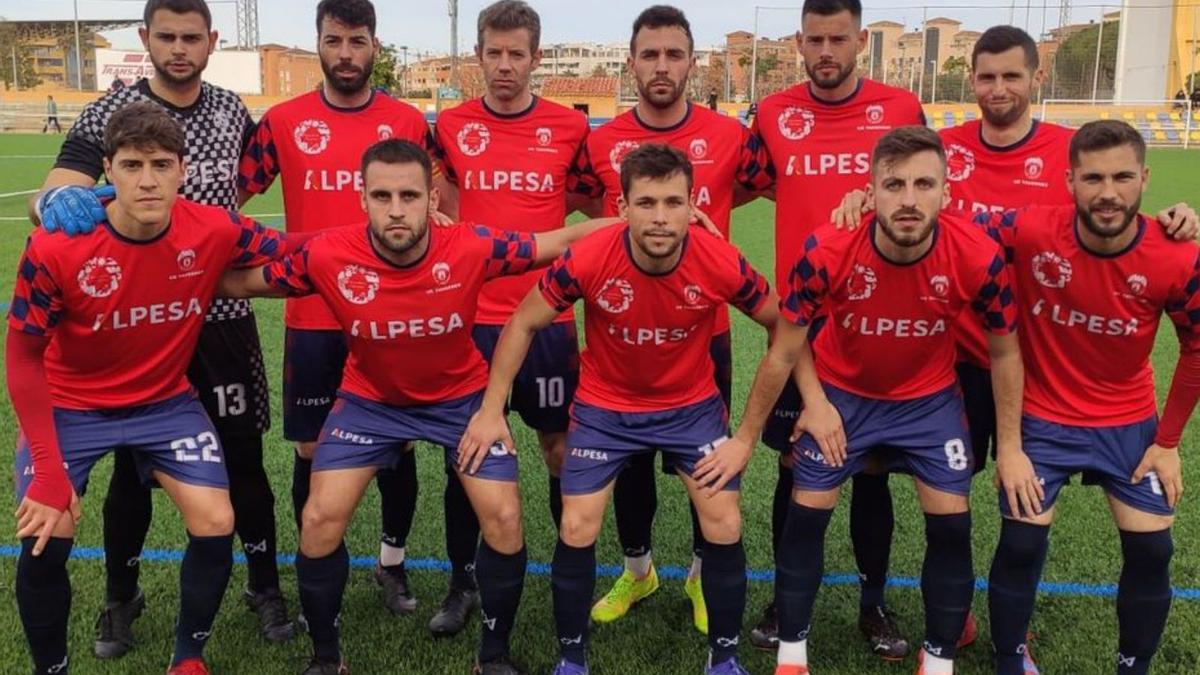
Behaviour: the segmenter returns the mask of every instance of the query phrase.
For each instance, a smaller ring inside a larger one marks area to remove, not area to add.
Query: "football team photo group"
[[[604,673],[588,656],[626,648],[599,627],[643,620],[661,583],[653,539],[674,538],[693,555],[680,576],[694,642],[638,657],[645,673],[666,660],[709,675],[754,673],[749,651],[769,652],[776,675],[855,671],[827,630],[809,642],[830,601],[827,556],[851,551],[857,577],[842,596],[858,620],[832,634],[893,668],[930,675],[969,671],[955,657],[968,648],[995,674],[1200,672],[1196,651],[1156,654],[1171,624],[1175,513],[1185,492],[1180,445],[1200,392],[1200,224],[1184,195],[1157,213],[1142,204],[1151,180],[1146,139],[1123,119],[1096,119],[1074,129],[1037,118],[1033,101],[1045,75],[1035,39],[1015,25],[984,30],[967,59],[979,118],[933,130],[916,95],[859,72],[867,37],[860,0],[805,0],[794,33],[806,80],[755,102],[745,120],[688,100],[697,47],[684,8],[656,4],[629,18],[627,67],[637,104],[593,129],[586,114],[534,94],[543,23],[530,3],[499,0],[479,12],[473,37],[485,94],[441,110],[435,119],[370,84],[384,31],[369,0],[295,2],[295,12],[310,13],[324,82],[253,119],[242,99],[201,76],[218,40],[205,0],[147,0],[138,33],[156,73],[86,104],[29,202],[28,242],[13,266],[4,363],[16,432],[13,602],[25,649],[0,671],[41,675],[125,671],[149,614],[172,621],[168,675],[258,671],[270,643],[304,643],[304,675],[358,672]],[[1036,617],[1052,531],[1113,542],[1104,566],[1116,591],[1091,607],[1108,621],[1076,668],[1038,669]],[[418,486],[436,501],[439,603],[419,620],[407,543],[418,517]],[[437,664],[397,649],[387,671],[353,666],[367,644],[386,650],[386,630],[470,639],[472,657]],[[171,503],[184,530],[172,529],[177,595],[148,597],[141,560],[157,510]],[[361,617],[349,537],[360,522],[379,537],[371,574],[391,624],[377,629]],[[734,244],[745,222],[734,211],[757,200],[771,204],[774,269],[760,268]],[[892,547],[905,530],[918,554],[912,618],[887,605]],[[234,666],[210,640],[234,602],[252,611],[258,633]],[[1055,504],[1075,477],[1108,508],[1107,529],[1085,531]],[[691,525],[654,530],[660,487],[686,494]],[[82,523],[102,532],[103,562],[72,561]],[[270,227],[243,212],[280,189],[284,222]],[[770,576],[762,580],[748,566],[747,539],[769,540]],[[260,338],[261,309],[282,306],[282,345]],[[1151,366],[1161,324],[1173,350],[1159,389]],[[89,475],[102,459],[113,469],[87,493],[103,523],[81,519]],[[72,593],[74,576],[101,575],[102,599]],[[606,538],[624,552],[617,574],[597,574],[608,562]],[[271,428],[270,395],[281,383],[282,429]],[[289,467],[290,497],[270,485],[278,466]],[[418,455],[436,452],[440,475],[418,472]],[[549,537],[548,560],[526,552],[532,537]],[[269,376],[267,356],[282,349],[282,383]],[[555,653],[553,664],[529,667],[532,647]],[[286,464],[271,457],[271,434],[286,439]],[[88,635],[70,628],[72,614],[87,614]],[[753,360],[735,357],[741,341],[757,344]],[[535,500],[521,474],[540,476]]]

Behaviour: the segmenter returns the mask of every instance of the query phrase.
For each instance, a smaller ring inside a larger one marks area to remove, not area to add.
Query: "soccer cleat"
[[[477,589],[451,586],[442,602],[438,611],[432,618],[428,625],[429,630],[437,637],[445,637],[454,635],[463,630],[471,614],[479,607],[479,594]]]
[[[472,671],[474,675],[523,675],[523,671],[518,667],[518,665],[506,654],[493,659],[483,662],[476,660]]]
[[[96,637],[93,649],[95,656],[102,659],[116,659],[127,653],[134,645],[132,624],[143,612],[145,605],[145,597],[140,587],[133,599],[123,603],[107,603],[96,618]]]
[[[296,630],[294,623],[288,619],[287,606],[283,596],[278,588],[273,588],[257,593],[247,588],[243,596],[247,607],[257,615],[263,636],[270,642],[279,643],[287,641],[295,634]]]
[[[777,675],[809,675],[809,671],[807,665],[783,664],[777,664],[774,674]]]
[[[659,586],[659,580],[655,566],[651,563],[649,573],[642,579],[636,579],[628,569],[624,570],[607,594],[595,603],[591,611],[591,620],[598,623],[606,623],[614,621],[624,616],[637,603],[655,592]],[[705,614],[705,625],[708,620]]]
[[[962,633],[956,644],[956,649],[962,649],[972,644],[975,640],[977,636],[977,628],[975,616],[972,611],[968,611],[964,624]]]
[[[695,627],[702,635],[708,635],[708,620],[705,600],[703,595],[701,579],[698,577],[689,577],[685,580],[684,589],[685,594],[690,598],[692,604],[693,614],[693,622]]]
[[[395,615],[405,615],[413,613],[417,606],[417,601],[409,587],[405,568],[402,564],[385,569],[377,564],[374,571],[375,582],[382,588],[384,605]]]
[[[731,658],[715,666],[711,666],[711,653],[709,659],[709,665],[706,666],[704,671],[705,675],[749,675],[749,672],[740,664],[736,658]]]
[[[896,661],[904,658],[909,654],[910,648],[908,641],[904,638],[895,620],[895,615],[884,607],[861,608],[858,623],[859,629],[866,638],[870,644],[872,652],[887,661]]]
[[[588,671],[587,667],[576,664],[566,659],[560,659],[553,670],[551,675],[588,675]]]
[[[188,658],[168,668],[167,675],[209,675],[210,672],[202,658]]]
[[[314,657],[310,662],[306,669],[302,671],[302,675],[348,675],[350,671],[347,664],[343,661],[338,663],[322,662]]]
[[[778,614],[773,600],[765,606],[758,624],[752,630],[750,634],[750,641],[753,647],[766,651],[775,651],[778,647]]]

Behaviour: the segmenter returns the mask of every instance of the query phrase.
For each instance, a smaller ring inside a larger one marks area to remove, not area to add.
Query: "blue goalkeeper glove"
[[[106,220],[107,215],[101,200],[115,198],[115,188],[109,184],[94,188],[87,188],[79,186],[63,186],[49,189],[40,196],[36,203],[35,209],[43,228],[50,233],[61,231],[70,236],[86,234],[92,231],[97,224]]]

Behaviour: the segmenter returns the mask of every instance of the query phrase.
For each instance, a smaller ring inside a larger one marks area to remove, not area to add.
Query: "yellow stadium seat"
[[[1135,118],[1134,114],[1130,112],[1126,112],[1122,113],[1122,118],[1128,121],[1133,121]]]
[[[934,117],[932,121],[934,130],[940,129],[944,127],[944,123],[941,117]]]
[[[1154,131],[1153,133],[1155,140],[1164,141],[1166,140],[1166,136],[1165,132],[1161,131]]]
[[[1155,113],[1151,112],[1146,112],[1145,115],[1145,119],[1152,122],[1156,120],[1157,119],[1157,115]]]
[[[954,116],[956,120],[960,123],[965,119],[965,112],[961,109],[956,109],[954,112]]]
[[[1169,114],[1169,118],[1174,121],[1176,122],[1180,122],[1181,118],[1178,112],[1170,112]]]
[[[1104,120],[1110,119],[1110,115],[1109,111],[1105,110],[1099,113],[1100,120],[1101,119],[1106,119]]]
[[[1193,131],[1190,135],[1191,140],[1196,141],[1200,141],[1200,131]]]

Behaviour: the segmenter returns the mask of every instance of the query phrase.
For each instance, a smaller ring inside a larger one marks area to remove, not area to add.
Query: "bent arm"
[[[538,287],[533,287],[529,292],[502,330],[490,365],[488,384],[480,408],[481,414],[502,414],[513,381],[525,359],[537,331],[550,325],[560,312],[550,305]]]
[[[550,231],[537,233],[533,236],[536,242],[535,267],[548,265],[562,255],[571,244],[601,229],[621,221],[618,217],[594,219]]]
[[[817,376],[808,339],[809,326],[799,326],[785,319],[776,321],[772,343],[757,370],[736,436],[752,445],[761,436],[764,424],[787,380],[794,372],[803,398],[806,402],[824,399],[824,393]]]

